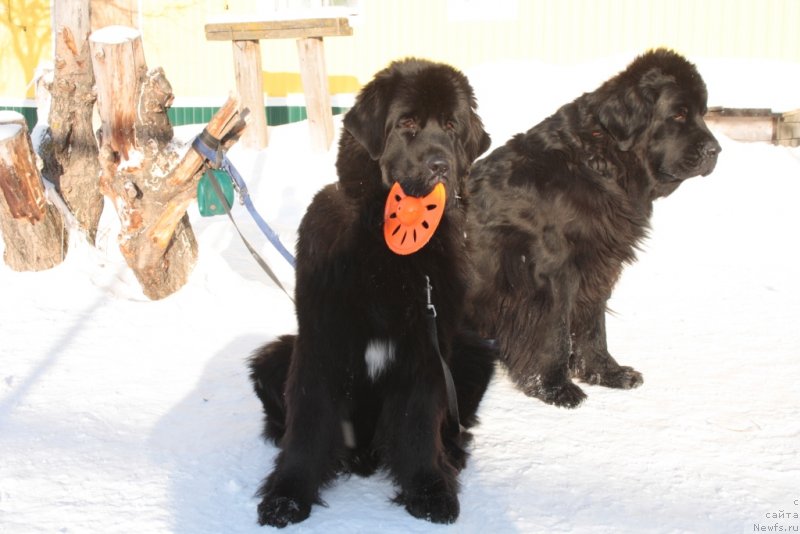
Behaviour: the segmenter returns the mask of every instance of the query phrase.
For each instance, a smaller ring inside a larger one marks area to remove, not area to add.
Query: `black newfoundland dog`
[[[576,407],[586,396],[570,378],[614,388],[633,388],[642,384],[642,375],[633,368],[619,365],[607,351],[605,324],[606,304],[624,265],[634,260],[637,245],[646,235],[654,199],[669,195],[687,178],[712,173],[721,148],[703,121],[707,97],[706,87],[694,65],[672,51],[657,48],[635,59],[626,69],[593,92],[584,94],[523,134],[519,134],[472,167],[470,178],[469,242],[478,274],[471,294],[468,315],[480,334],[497,339],[501,356],[517,386],[528,395],[558,406]]]
[[[475,423],[477,407],[493,372],[494,351],[461,326],[469,274],[465,236],[464,189],[471,164],[491,144],[476,113],[475,97],[465,75],[446,65],[411,59],[393,63],[366,85],[345,117],[337,161],[338,182],[322,189],[313,200],[299,227],[296,280],[297,336],[285,336],[259,349],[251,360],[251,377],[265,412],[265,436],[281,446],[274,469],[260,488],[259,523],[281,527],[306,519],[314,503],[321,503],[319,489],[340,473],[370,474],[385,467],[400,488],[395,499],[414,516],[443,524],[454,521],[459,513],[457,473],[465,466],[467,433],[459,428],[459,420],[466,428]],[[383,229],[388,192],[397,181],[406,194],[420,197],[430,194],[437,184],[443,184],[446,195],[442,219],[429,241],[418,252],[398,254],[388,249]]]

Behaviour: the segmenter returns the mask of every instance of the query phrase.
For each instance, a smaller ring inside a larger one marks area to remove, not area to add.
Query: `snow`
[[[626,269],[611,302],[609,345],[619,361],[643,371],[646,383],[637,390],[621,391],[583,385],[589,400],[577,410],[558,409],[521,395],[501,371],[493,381],[482,405],[469,464],[462,474],[461,515],[452,527],[419,521],[388,501],[395,492],[386,477],[340,479],[322,494],[328,507],[315,506],[309,519],[286,532],[595,532],[755,532],[761,527],[800,528],[800,357],[800,282],[797,277],[800,180],[800,149],[741,143],[719,136],[723,149],[717,169],[709,177],[693,179],[655,207],[652,232],[637,263]],[[169,532],[198,534],[264,532],[256,523],[256,487],[271,468],[276,449],[260,440],[261,408],[248,383],[245,359],[258,345],[295,329],[293,306],[254,263],[225,216],[205,219],[190,211],[201,258],[186,287],[162,301],[147,301],[117,249],[115,211],[107,205],[95,249],[73,232],[66,261],[49,271],[19,274],[0,264],[0,533]],[[311,154],[305,123],[272,128],[270,148],[256,153],[234,147],[230,155],[249,185],[258,208],[290,248],[306,204],[321,185],[334,180],[334,153]],[[604,63],[580,68],[557,68],[533,64],[516,76],[553,79],[539,94],[506,95],[510,78],[496,77],[503,64],[470,71],[484,119],[498,144],[625,66]],[[237,220],[283,280],[292,284],[292,270],[270,247],[241,206],[234,208]],[[741,66],[708,62],[703,69],[711,95],[737,88],[713,85]],[[781,107],[736,94],[747,107]],[[796,102],[795,84],[783,84],[785,102]],[[767,76],[737,86],[770,82]],[[512,103],[524,107],[525,113],[511,113]]]
[[[0,124],[0,141],[6,141],[14,137],[19,133],[23,126],[19,124],[9,123],[4,124]]]
[[[97,43],[110,44],[122,44],[136,39],[140,37],[141,33],[139,30],[125,26],[107,26],[91,33],[90,40]]]

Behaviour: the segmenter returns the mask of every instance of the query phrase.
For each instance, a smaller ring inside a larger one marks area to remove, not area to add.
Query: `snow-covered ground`
[[[657,202],[651,235],[638,262],[626,270],[610,305],[609,344],[617,359],[644,372],[645,385],[631,392],[584,386],[589,400],[577,410],[558,409],[521,395],[502,372],[493,381],[480,411],[470,463],[462,475],[461,516],[452,527],[418,521],[389,501],[394,491],[386,477],[342,479],[323,493],[329,507],[315,507],[310,518],[287,532],[525,532],[747,532],[800,530],[800,238],[800,149],[741,143],[719,136],[723,151],[714,174],[685,183],[672,197]],[[261,410],[248,382],[245,359],[256,346],[295,328],[293,305],[256,266],[225,217],[202,219],[191,209],[201,257],[186,287],[156,303],[145,298],[116,248],[113,210],[106,210],[97,249],[74,236],[65,263],[44,273],[17,273],[0,264],[0,533],[257,533],[254,491],[271,466],[276,449],[260,440]],[[497,145],[623,68],[628,59],[571,68],[495,65],[470,72],[485,121]],[[305,123],[273,128],[270,148],[262,152],[231,151],[261,211],[290,246],[306,204],[321,185],[334,180],[334,153],[309,154]],[[698,62],[709,85],[712,105],[767,107],[782,111],[798,106],[799,65],[768,70],[764,63]],[[243,209],[237,208],[238,219],[289,285],[292,272],[259,234]],[[536,89],[515,82],[536,79]]]

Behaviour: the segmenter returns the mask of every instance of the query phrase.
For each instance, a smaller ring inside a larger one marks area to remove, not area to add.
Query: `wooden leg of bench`
[[[311,135],[312,148],[319,150],[329,150],[333,137],[333,122],[331,104],[324,54],[323,39],[319,37],[297,39],[297,43],[301,74]]]
[[[268,143],[267,125],[265,109],[260,44],[258,40],[234,40],[233,45],[234,67],[237,87],[241,103],[241,109],[248,108],[251,115],[248,121],[248,125],[240,141],[243,146],[257,150],[266,147]]]

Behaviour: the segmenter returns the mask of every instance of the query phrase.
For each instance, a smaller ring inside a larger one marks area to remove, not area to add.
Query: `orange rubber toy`
[[[384,215],[384,238],[390,250],[400,255],[408,255],[418,251],[428,243],[439,224],[443,214],[446,197],[444,185],[440,182],[436,184],[432,192],[423,197],[415,197],[406,195],[399,183],[395,182],[390,191],[386,203]]]

